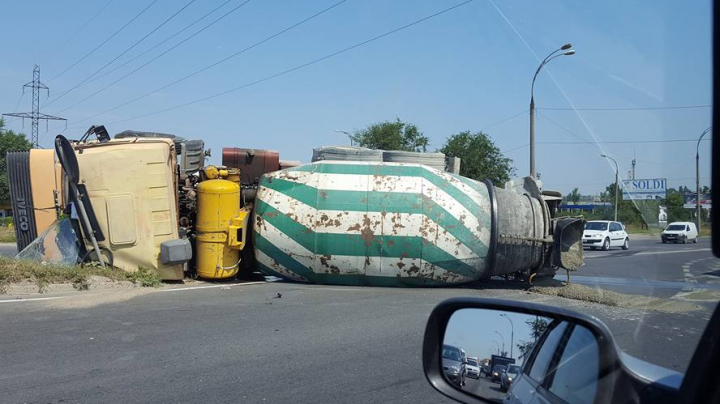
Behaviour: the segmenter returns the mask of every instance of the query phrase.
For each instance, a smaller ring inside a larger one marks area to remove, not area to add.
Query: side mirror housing
[[[682,375],[666,369],[655,377],[645,371],[656,366],[632,357],[617,350],[610,331],[598,319],[560,308],[522,302],[477,298],[454,298],[442,302],[432,312],[427,322],[423,345],[423,365],[427,381],[443,395],[463,403],[523,403],[533,401],[532,394],[545,394],[557,386],[556,394],[567,395],[564,400],[584,404],[613,404],[645,402],[669,404],[677,401]],[[473,357],[490,357],[490,370],[497,366],[518,374],[513,379],[506,394],[497,387],[497,375],[492,379],[466,379],[449,365],[461,350]],[[532,368],[535,361],[542,362],[547,370],[542,376],[548,385],[541,389],[532,386],[538,383],[527,379],[531,377],[538,378],[537,369]],[[502,353],[497,340],[498,333],[514,348]]]

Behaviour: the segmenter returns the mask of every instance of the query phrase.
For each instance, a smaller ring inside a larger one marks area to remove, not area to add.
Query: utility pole
[[[1,115],[23,118],[30,118],[32,123],[31,141],[35,149],[39,147],[39,139],[38,132],[39,120],[60,120],[65,121],[65,118],[58,117],[40,113],[40,90],[45,89],[49,95],[49,88],[40,81],[40,71],[39,66],[35,65],[33,72],[33,80],[23,86],[23,93],[26,88],[32,88],[33,95],[32,104],[32,112],[18,113],[5,113]]]
[[[635,180],[635,174],[636,160],[637,159],[633,158],[632,163],[632,174],[631,179],[634,180]]]

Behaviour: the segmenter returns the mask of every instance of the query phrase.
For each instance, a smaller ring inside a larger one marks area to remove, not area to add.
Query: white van
[[[666,243],[671,241],[677,243],[679,242],[686,243],[690,241],[697,243],[698,237],[698,232],[695,223],[689,222],[674,222],[669,224],[661,234],[662,243]]]

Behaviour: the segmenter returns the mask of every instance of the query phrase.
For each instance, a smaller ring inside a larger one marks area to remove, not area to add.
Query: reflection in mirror
[[[595,335],[585,327],[568,322],[529,314],[483,309],[462,309],[455,312],[448,323],[443,342],[442,355],[443,375],[454,387],[472,395],[492,401],[508,404],[538,402],[553,402],[573,404],[593,404],[597,390],[599,361],[599,350]]]

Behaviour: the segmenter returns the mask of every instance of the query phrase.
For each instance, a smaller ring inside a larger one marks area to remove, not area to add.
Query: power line
[[[143,118],[149,116],[155,115],[201,102],[237,91],[290,73],[342,54],[403,30],[467,4],[475,0],[467,0],[415,21],[356,44],[322,57],[265,77],[215,94],[182,104],[134,117],[111,122],[108,124],[118,123]]]
[[[538,111],[538,115],[540,115],[541,116],[552,124],[568,134],[583,141],[588,141],[587,139],[583,137],[578,135],[559,124],[545,115]]]
[[[71,69],[76,66],[99,49],[109,41],[121,32],[127,27],[135,20],[147,11],[151,6],[155,4],[158,0],[153,0],[151,3],[127,22],[119,29],[98,45],[74,63],[64,70],[50,79],[48,82],[53,80],[62,75]]]
[[[114,72],[123,67],[152,51],[178,35],[184,32],[216,11],[232,1],[234,0],[227,0],[209,12],[205,14],[180,30],[176,32],[172,35],[148,49],[125,62],[103,73],[88,81],[88,83],[91,83]],[[198,33],[191,35],[191,37],[197,34]]]
[[[61,94],[45,105],[46,107],[58,100],[85,83],[91,78],[100,72],[131,50],[150,36],[170,21],[197,0],[191,0],[161,23],[137,41],[127,48],[117,56],[77,84]]]
[[[540,142],[536,142],[536,144],[556,145],[560,145],[597,144],[640,144],[663,143],[697,142],[697,139],[665,139],[661,140],[646,140],[624,141],[604,141],[600,142],[582,141],[564,142],[548,141]],[[507,153],[530,146],[526,144],[502,152]],[[704,137],[703,141],[711,139],[713,138],[705,139]]]
[[[621,107],[599,108],[580,108],[558,107],[553,107],[535,108],[541,110],[568,111],[630,111],[653,110],[672,110],[689,109],[708,108],[712,108],[712,105],[688,105],[686,106],[680,106],[658,107]]]
[[[528,108],[524,110],[519,112],[509,117],[499,121],[491,125],[485,127],[480,130],[480,132],[484,132],[484,131],[514,119],[523,114],[528,112]]]
[[[347,1],[348,0],[342,0],[300,21],[280,31],[233,54],[195,71],[181,78],[128,101],[105,111],[99,113],[87,118],[77,121],[77,123],[85,121],[112,111],[135,102],[148,96],[172,86],[229,60],[272,39],[297,27],[325,13]]]
[[[63,111],[73,107],[93,97],[103,91],[133,74],[153,62],[205,30],[245,5],[252,0],[247,0],[230,10],[212,22],[167,50],[116,80],[86,97],[66,108]],[[150,95],[187,78],[185,77],[158,89],[154,90],[139,97],[117,106],[112,109],[103,112],[82,120],[80,122],[111,111]]]
[[[49,59],[53,56],[76,36],[101,14],[114,0],[108,0],[97,12],[84,23],[79,26],[81,27],[77,30],[51,52],[51,54],[46,58]]]

